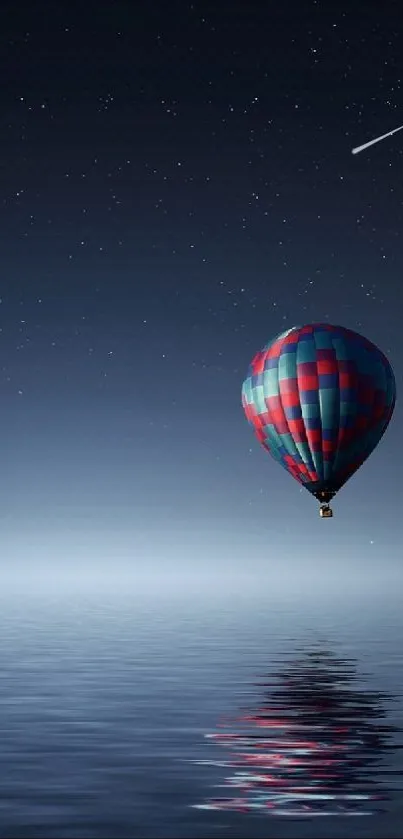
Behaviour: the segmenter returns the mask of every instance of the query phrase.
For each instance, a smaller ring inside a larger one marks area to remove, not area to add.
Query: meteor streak
[[[352,154],[357,154],[373,145],[403,129],[403,125],[399,127],[362,145],[359,146],[352,149]]]

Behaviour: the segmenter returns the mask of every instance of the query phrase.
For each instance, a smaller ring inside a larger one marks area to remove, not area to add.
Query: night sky
[[[184,574],[190,579],[205,571],[224,579],[235,569],[247,576],[287,575],[294,568],[353,567],[364,577],[366,568],[399,562],[401,521],[400,404],[378,449],[337,498],[332,521],[319,520],[316,501],[274,462],[257,443],[241,409],[240,390],[251,358],[270,338],[294,325],[326,320],[362,332],[389,356],[399,389],[402,377],[403,247],[403,132],[354,157],[350,149],[403,123],[403,27],[399,2],[352,4],[328,2],[236,3],[97,2],[5,3],[0,12],[1,88],[1,366],[2,470],[0,554],[3,570],[30,579],[67,569],[80,573],[146,574],[159,579]]]

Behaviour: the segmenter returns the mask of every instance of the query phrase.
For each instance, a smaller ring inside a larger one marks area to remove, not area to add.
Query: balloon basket
[[[319,514],[321,518],[326,518],[333,517],[333,512],[331,508],[327,505],[324,505],[320,507]]]

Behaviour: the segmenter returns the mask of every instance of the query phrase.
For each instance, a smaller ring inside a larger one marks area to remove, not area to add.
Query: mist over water
[[[259,677],[279,669],[280,664],[320,643],[339,658],[355,658],[360,689],[394,695],[383,723],[403,728],[403,677],[401,581],[395,566],[385,574],[379,565],[366,574],[347,572],[348,556],[342,571],[302,569],[278,562],[275,575],[251,570],[231,575],[226,568],[217,573],[153,573],[153,568],[136,577],[117,563],[113,575],[106,568],[95,576],[90,566],[51,572],[49,565],[30,573],[27,565],[1,578],[0,602],[0,835],[12,839],[31,837],[182,837],[227,837],[305,836],[350,837],[399,837],[403,818],[401,791],[390,791],[383,815],[346,819],[341,823],[328,817],[290,821],[265,815],[196,810],[193,806],[224,792],[218,789],[228,775],[226,768],[208,764],[213,752],[205,737],[224,716],[236,716],[241,708],[259,703]],[[382,757],[382,771],[403,771],[403,751],[392,747]],[[391,746],[398,746],[402,739],[397,732],[390,737]],[[401,786],[394,774],[392,786]]]

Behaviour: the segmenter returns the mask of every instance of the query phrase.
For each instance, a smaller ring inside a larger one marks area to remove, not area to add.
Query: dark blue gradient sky
[[[85,4],[3,3],[0,14],[1,106],[1,391],[2,443],[1,564],[5,571],[108,569],[113,575],[120,564],[136,573],[230,573],[231,567],[257,574],[306,564],[314,570],[334,566],[381,569],[400,560],[402,482],[400,450],[401,409],[398,401],[392,424],[378,449],[336,501],[334,521],[319,521],[315,502],[257,445],[240,406],[240,388],[252,354],[274,335],[295,324],[325,319],[361,331],[389,355],[400,388],[402,371],[403,251],[403,135],[398,135],[355,157],[351,148],[402,123],[403,35],[400,4],[389,1],[386,15],[375,5],[310,3],[254,4],[91,2]]]

